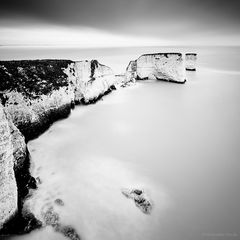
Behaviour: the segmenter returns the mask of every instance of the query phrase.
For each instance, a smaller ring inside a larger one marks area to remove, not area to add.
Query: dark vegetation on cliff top
[[[23,93],[26,97],[31,98],[38,98],[39,95],[43,94],[47,94],[53,91],[53,90],[57,90],[61,87],[68,86],[68,81],[67,76],[62,69],[69,67],[67,66],[73,62],[70,60],[47,60],[30,60],[8,61],[0,61],[0,92],[10,91],[14,90]]]

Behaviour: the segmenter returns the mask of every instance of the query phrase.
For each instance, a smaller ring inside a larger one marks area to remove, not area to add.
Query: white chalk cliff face
[[[83,61],[75,62],[74,66],[76,79],[75,82],[75,101],[87,103],[89,103],[97,99],[101,96],[105,94],[110,88],[116,84],[116,81],[114,73],[110,67],[100,64],[97,60],[93,60],[91,61]]]
[[[115,77],[112,70],[108,67],[98,63],[96,60],[89,61],[75,62],[68,60],[35,60],[29,61],[0,61],[0,145],[0,198],[1,202],[0,209],[0,231],[3,226],[14,214],[18,212],[18,206],[28,193],[29,188],[35,188],[36,181],[29,175],[29,162],[28,153],[25,140],[27,141],[35,137],[44,131],[51,124],[58,119],[63,117],[67,117],[70,112],[73,105],[80,102],[87,103],[92,103],[111,90],[115,84]]]
[[[9,125],[9,121],[8,121],[2,105],[0,103],[0,204],[0,229],[2,228],[4,223],[10,219],[17,211],[17,186],[15,178],[14,169],[14,160],[12,139],[11,130]]]
[[[185,62],[186,66],[186,70],[191,71],[196,71],[196,67],[197,55],[196,53],[187,53],[185,56],[185,60],[186,64]]]
[[[154,54],[145,54],[141,56],[136,60],[137,64],[137,79],[140,80],[149,79],[153,79],[164,80],[172,82],[184,83],[186,81],[185,74],[185,68],[183,60],[182,55],[181,53],[158,53]]]
[[[44,131],[46,127],[59,118],[68,116],[74,103],[90,103],[95,101],[112,89],[110,88],[115,85],[116,81],[113,71],[108,67],[99,63],[95,60],[89,61],[74,62],[67,60],[38,60],[36,61],[26,61],[0,62],[0,75],[3,75],[6,84],[2,86],[3,90],[4,107],[9,113],[14,123],[21,131],[25,136],[27,140],[32,138]],[[15,87],[15,83],[18,83]]]
[[[133,82],[134,83],[136,79],[137,75],[137,62],[135,61],[130,61],[129,64],[126,69],[125,76],[125,83],[129,82]]]

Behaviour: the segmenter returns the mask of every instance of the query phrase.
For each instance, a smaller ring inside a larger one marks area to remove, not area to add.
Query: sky
[[[240,0],[176,0],[37,0],[0,0],[0,45],[56,45],[88,47],[140,46],[175,45],[240,45]]]

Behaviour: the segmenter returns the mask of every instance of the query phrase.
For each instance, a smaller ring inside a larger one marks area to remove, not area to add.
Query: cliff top
[[[196,53],[187,53],[184,55],[192,55],[196,56],[198,54]]]
[[[173,52],[170,52],[166,53],[154,53],[144,54],[139,57],[139,58],[143,56],[149,56],[162,55],[166,57],[170,56],[168,55],[173,55],[182,56],[182,54],[180,53]]]
[[[69,64],[74,63],[70,60],[64,60],[46,59],[41,60],[30,60],[4,61],[0,61],[0,92],[10,91],[14,90],[20,92],[24,94],[30,98],[36,98],[42,94],[47,94],[64,86],[68,86],[68,81],[67,76],[64,72],[63,69],[68,67]]]

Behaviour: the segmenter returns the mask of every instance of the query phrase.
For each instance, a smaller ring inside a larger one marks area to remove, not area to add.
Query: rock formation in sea
[[[94,102],[114,88],[116,82],[114,73],[110,67],[100,64],[96,59],[91,61],[80,61],[74,63],[73,67],[75,74],[75,101],[84,103],[86,104]]]
[[[130,61],[126,69],[125,76],[125,81],[126,83],[131,82],[135,83],[134,82],[136,81],[137,73],[137,61],[133,60],[134,61]]]
[[[152,54],[145,54],[140,56],[136,61],[137,66],[136,69],[137,80],[155,79],[159,80],[163,80],[171,82],[180,83],[185,83],[186,79],[185,78],[185,70],[183,58],[181,53],[156,53]]]
[[[186,70],[189,71],[196,71],[196,67],[197,55],[196,53],[186,53],[185,56],[185,60]]]
[[[144,191],[145,190],[139,189],[131,189],[125,188],[121,190],[123,195],[126,196],[126,197],[134,200],[135,204],[142,212],[146,214],[150,214],[152,210],[152,206],[153,206],[151,202],[148,197]]]

